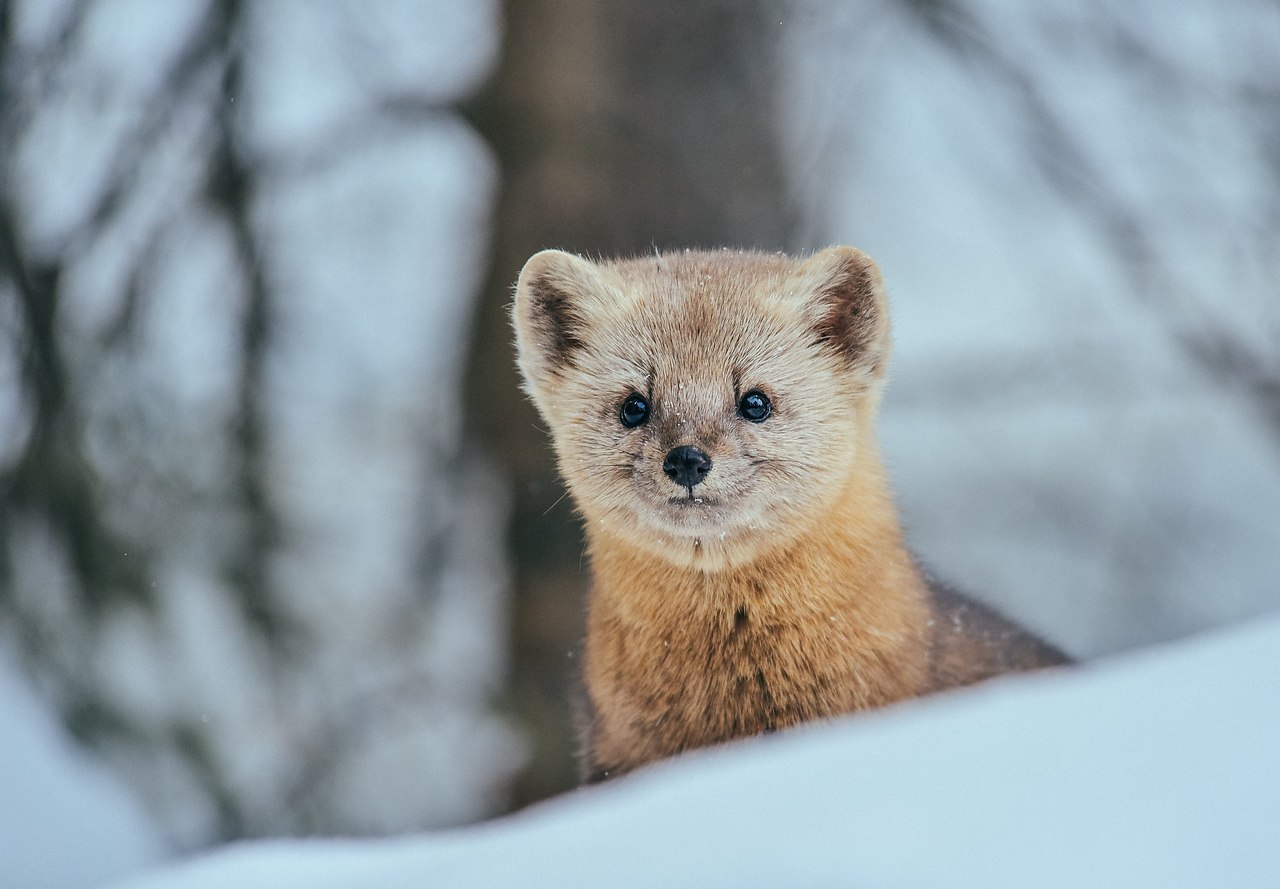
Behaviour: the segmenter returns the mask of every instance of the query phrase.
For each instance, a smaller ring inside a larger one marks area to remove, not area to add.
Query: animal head
[[[519,277],[513,309],[519,364],[529,394],[550,428],[562,473],[593,538],[603,534],[674,563],[713,570],[751,560],[756,554],[794,539],[845,489],[859,448],[867,445],[889,354],[889,321],[880,272],[870,257],[851,247],[833,247],[805,259],[746,252],[687,252],[622,261],[596,262],[549,249],[530,257]]]

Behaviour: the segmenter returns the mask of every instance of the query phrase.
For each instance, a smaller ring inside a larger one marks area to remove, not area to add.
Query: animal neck
[[[884,477],[873,452],[826,510],[794,541],[763,551],[758,558],[715,572],[674,564],[623,540],[593,539],[594,582],[589,605],[584,670],[588,694],[599,715],[593,729],[592,754],[598,762],[625,767],[690,748],[878,706],[922,693],[929,676],[929,608],[926,587],[905,548]]]

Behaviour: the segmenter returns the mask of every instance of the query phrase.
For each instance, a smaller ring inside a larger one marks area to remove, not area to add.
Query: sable
[[[865,709],[1011,672],[1065,663],[1065,655],[978,603],[927,579],[907,548],[873,431],[890,350],[890,321],[880,271],[869,257],[852,247],[835,247],[798,260],[777,254],[694,251],[598,264],[554,249],[532,256],[519,277],[512,314],[525,387],[550,428],[561,471],[585,523],[593,575],[584,658],[586,709],[584,772],[593,778],[615,775],[684,750]]]

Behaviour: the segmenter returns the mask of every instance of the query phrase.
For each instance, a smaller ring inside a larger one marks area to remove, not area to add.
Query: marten
[[[688,251],[599,263],[553,249],[531,256],[519,276],[512,313],[524,386],[549,428],[562,474],[584,523],[592,573],[583,661],[585,778],[596,781],[687,750],[971,684],[1004,673],[1065,664],[1067,656],[995,612],[927,578],[907,546],[873,431],[890,353],[890,319],[880,270],[866,254],[853,247],[831,247],[806,258],[746,251]]]

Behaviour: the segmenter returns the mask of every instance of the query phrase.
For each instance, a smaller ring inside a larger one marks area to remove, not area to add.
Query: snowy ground
[[[68,737],[44,701],[40,700],[6,657],[0,659],[0,796],[0,885],[14,889],[63,889],[92,886],[160,861],[164,848],[158,831],[120,779],[90,757]]]
[[[1280,885],[1275,840],[1280,811],[1280,676],[1273,666],[1280,643],[1280,619],[1273,618],[1217,635],[1078,668],[1071,673],[1007,681],[874,715],[689,757],[615,784],[563,798],[516,817],[470,829],[392,841],[249,843],[121,884],[119,889],[274,889],[338,887],[683,886],[1112,887],[1253,887]]]

